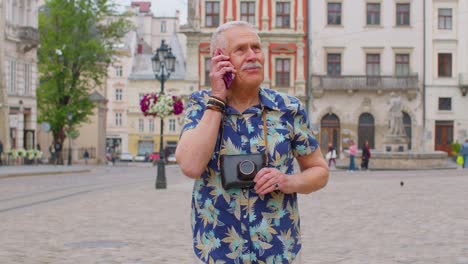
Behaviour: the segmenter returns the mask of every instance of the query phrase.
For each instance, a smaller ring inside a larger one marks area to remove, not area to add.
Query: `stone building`
[[[165,94],[178,95],[186,98],[190,87],[185,80],[185,36],[178,33],[179,25],[179,14],[177,10],[174,17],[155,17],[151,11],[151,2],[138,2],[132,2],[127,11],[134,13],[130,18],[134,23],[137,29],[127,35],[123,43],[116,45],[118,55],[114,63],[109,66],[109,72],[106,96],[109,101],[108,105],[106,145],[108,149],[115,147],[121,152],[129,152],[132,156],[145,155],[146,153],[159,152],[161,137],[160,132],[160,118],[144,117],[140,109],[139,102],[144,93],[160,93],[161,83],[156,80],[153,70],[151,58],[163,40],[168,44],[176,58],[176,70],[165,83]],[[182,116],[169,116],[164,121],[163,145],[167,155],[174,152],[183,122]]]
[[[425,104],[426,111],[425,116],[425,124],[428,149],[442,150],[450,153],[450,144],[457,141],[461,143],[468,139],[468,31],[466,27],[468,23],[468,1],[449,1],[433,0],[426,3],[425,10],[426,20],[425,49],[425,66],[426,70],[425,87],[426,91]]]
[[[366,139],[372,148],[384,151],[384,140],[391,121],[389,113],[392,97],[400,96],[404,126],[408,139],[407,149],[416,151],[421,150],[423,129],[423,66],[423,9],[421,1],[356,1],[352,3],[345,1],[312,1],[309,11],[310,23],[310,55],[311,80],[310,85],[312,100],[310,111],[313,131],[324,150],[330,142],[341,152],[347,148],[350,140],[354,140],[360,149]]]
[[[307,53],[306,24],[304,20],[306,14],[308,1],[304,0],[294,1],[245,1],[241,0],[231,1],[222,1],[188,0],[188,24],[181,28],[181,32],[187,36],[187,69],[194,69],[186,72],[186,78],[193,89],[210,89],[209,70],[209,64],[211,57],[209,45],[211,36],[217,26],[233,20],[243,20],[251,23],[258,29],[262,42],[262,48],[265,54],[265,78],[263,86],[281,91],[296,96],[305,101],[308,97],[306,86],[306,61]]]
[[[0,0],[0,7],[0,124],[0,139],[3,143],[4,147],[4,151],[14,148],[19,148],[32,149],[36,147],[37,141],[37,128],[36,123],[37,113],[35,92],[37,84],[37,63],[36,48],[39,43],[38,28],[37,0]]]

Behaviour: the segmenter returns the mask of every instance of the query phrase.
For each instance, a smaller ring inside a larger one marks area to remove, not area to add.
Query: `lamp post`
[[[157,80],[159,80],[161,84],[161,90],[160,95],[164,94],[164,85],[165,81],[169,79],[171,72],[175,72],[175,63],[176,57],[172,53],[171,48],[162,39],[160,47],[156,50],[156,54],[152,58],[152,63],[153,71]],[[157,172],[157,176],[155,186],[156,189],[165,189],[167,185],[166,181],[165,170],[165,157],[163,149],[163,144],[164,122],[163,118],[161,118],[160,123],[160,137],[159,158]]]
[[[68,157],[68,166],[71,166],[72,161],[71,146],[71,122],[73,117],[73,113],[69,111],[67,115],[68,123],[68,136],[69,140]]]

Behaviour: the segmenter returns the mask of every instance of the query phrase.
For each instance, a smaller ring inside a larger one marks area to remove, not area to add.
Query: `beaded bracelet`
[[[212,105],[210,104],[208,105],[207,105],[206,109],[212,110],[217,112],[224,113],[224,108],[223,110],[220,106],[216,105]]]
[[[226,104],[226,100],[224,98],[224,100],[216,96],[211,95],[210,98],[211,99],[215,99],[220,101],[224,104]]]
[[[208,101],[207,105],[214,105],[219,106],[224,112],[225,106],[226,105],[222,102],[216,99],[212,98],[211,97]]]

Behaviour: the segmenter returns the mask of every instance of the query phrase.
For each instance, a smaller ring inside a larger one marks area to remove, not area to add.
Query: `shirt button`
[[[249,216],[247,215],[248,214],[244,215],[244,219],[245,219]]]
[[[245,243],[248,243],[248,240],[244,240]]]

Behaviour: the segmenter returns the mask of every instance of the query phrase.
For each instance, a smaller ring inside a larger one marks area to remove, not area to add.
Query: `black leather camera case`
[[[225,190],[233,188],[253,188],[255,184],[253,181],[253,177],[250,179],[242,179],[246,177],[240,176],[238,170],[238,164],[245,160],[249,160],[253,162],[256,166],[257,173],[261,168],[265,167],[265,155],[260,153],[256,154],[251,154],[229,155],[221,155],[221,175],[222,185]]]

